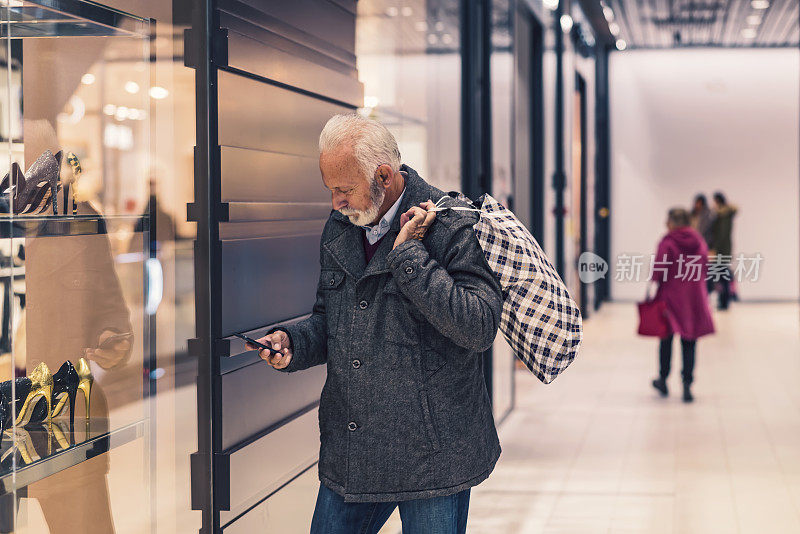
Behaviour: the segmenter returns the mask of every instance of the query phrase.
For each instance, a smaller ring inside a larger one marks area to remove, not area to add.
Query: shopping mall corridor
[[[681,402],[680,361],[676,342],[668,399],[659,398],[649,383],[656,373],[656,341],[635,336],[636,310],[632,303],[609,304],[585,323],[585,343],[577,361],[553,383],[545,387],[526,371],[517,371],[517,407],[499,430],[503,452],[493,475],[472,491],[468,532],[481,534],[544,533],[584,534],[623,533],[649,534],[730,533],[788,534],[800,532],[800,346],[799,312],[797,304],[737,304],[726,313],[714,312],[718,333],[699,342],[694,389],[696,401],[688,405]],[[381,533],[399,532],[399,518],[396,511]]]

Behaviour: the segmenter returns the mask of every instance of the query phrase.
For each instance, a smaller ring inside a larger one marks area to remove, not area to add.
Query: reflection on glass
[[[446,191],[461,189],[460,129],[461,103],[461,61],[458,0],[409,0],[388,5],[380,0],[363,0],[358,3],[356,35],[356,50],[359,79],[364,83],[364,106],[360,112],[382,122],[395,135],[404,162],[416,169],[427,182]]]
[[[118,527],[112,515],[108,481],[112,443],[123,443],[116,458],[139,463],[151,446],[145,436],[148,418],[148,382],[142,379],[145,362],[149,361],[148,319],[137,304],[145,289],[142,273],[146,254],[142,248],[135,258],[119,258],[134,233],[136,199],[143,197],[150,160],[150,100],[146,92],[130,92],[132,86],[151,87],[151,22],[90,2],[56,0],[43,4],[24,1],[4,4],[0,14],[14,23],[0,24],[0,34],[7,39],[0,52],[5,75],[0,76],[3,150],[0,159],[8,174],[0,185],[0,279],[3,283],[0,394],[8,407],[0,451],[0,530],[26,531],[28,515],[14,511],[35,498],[50,532],[113,532]],[[147,511],[152,484],[149,471],[127,472],[127,499]],[[122,440],[115,436],[128,435],[132,424],[138,430],[138,439]],[[148,226],[139,229],[140,243],[148,242]],[[107,114],[108,106],[115,106],[113,117]],[[108,435],[104,443],[97,434]]]

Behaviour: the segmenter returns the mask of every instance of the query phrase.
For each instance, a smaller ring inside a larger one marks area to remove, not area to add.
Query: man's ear
[[[381,183],[385,188],[390,184],[393,173],[390,166],[384,164],[379,166],[376,172]]]

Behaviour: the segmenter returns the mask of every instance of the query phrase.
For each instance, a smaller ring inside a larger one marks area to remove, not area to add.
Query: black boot
[[[693,402],[694,398],[691,392],[689,383],[684,383],[683,388],[683,401],[687,403]]]
[[[659,391],[661,396],[664,397],[668,396],[668,390],[665,378],[659,378],[652,381],[653,387]]]

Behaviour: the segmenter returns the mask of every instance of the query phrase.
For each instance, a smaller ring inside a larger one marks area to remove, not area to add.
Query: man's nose
[[[332,196],[332,205],[334,210],[339,210],[347,206],[347,202],[345,196],[342,194],[334,193]]]

